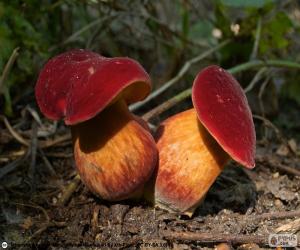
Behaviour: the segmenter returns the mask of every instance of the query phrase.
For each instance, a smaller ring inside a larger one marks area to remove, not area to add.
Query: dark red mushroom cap
[[[107,58],[87,50],[76,49],[61,54],[49,60],[40,73],[35,90],[36,97],[39,107],[46,117],[56,120],[64,118],[65,123],[70,125],[85,121],[95,116],[111,103],[115,97],[120,96],[129,104],[142,100],[148,95],[151,89],[150,79],[148,75],[140,64],[134,60],[129,58]]]
[[[256,141],[255,130],[251,112],[245,95],[241,87],[234,77],[226,71],[218,66],[213,65],[202,70],[197,76],[193,85],[192,96],[193,104],[197,112],[198,117],[201,122],[226,152],[236,161],[248,168],[253,168],[255,165],[255,145]]]

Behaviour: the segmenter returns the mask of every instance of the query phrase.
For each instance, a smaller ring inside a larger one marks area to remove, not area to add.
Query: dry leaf
[[[283,144],[281,144],[276,151],[276,154],[280,156],[287,156],[289,154],[289,150],[287,146]]]
[[[33,223],[32,219],[29,215],[28,217],[24,219],[23,223],[20,225],[23,229],[28,230],[31,226],[32,228]]]

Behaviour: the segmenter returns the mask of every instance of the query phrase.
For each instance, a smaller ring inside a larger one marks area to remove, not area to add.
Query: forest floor
[[[268,239],[269,235],[278,232],[295,233],[300,244],[300,219],[300,171],[299,148],[292,136],[281,136],[271,139],[258,141],[256,160],[256,168],[250,171],[244,169],[233,162],[229,163],[207,194],[206,198],[192,218],[169,213],[160,209],[155,209],[143,201],[132,201],[112,203],[101,200],[89,192],[76,176],[72,152],[72,144],[68,128],[60,124],[53,130],[53,124],[43,119],[41,124],[34,109],[25,107],[19,118],[9,121],[2,117],[4,121],[0,131],[0,147],[1,151],[0,174],[1,211],[0,218],[0,242],[6,241],[9,249],[63,249],[67,248],[96,249],[188,249],[211,248],[226,249],[232,247],[239,249],[250,249],[269,248]],[[220,244],[227,241],[228,245]],[[285,134],[279,129],[280,134]],[[260,123],[256,126],[264,126]]]

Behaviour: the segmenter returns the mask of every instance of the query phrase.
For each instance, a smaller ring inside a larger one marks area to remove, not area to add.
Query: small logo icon
[[[272,247],[296,247],[297,245],[297,235],[293,234],[270,234],[268,240],[269,246]]]
[[[2,241],[2,248],[5,249],[8,247],[8,243],[4,241],[3,243]]]

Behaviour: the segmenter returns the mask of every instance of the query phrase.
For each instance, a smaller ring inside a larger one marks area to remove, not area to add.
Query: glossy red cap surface
[[[194,81],[192,92],[192,96],[193,104],[197,112],[198,117],[201,122],[226,152],[237,162],[248,168],[253,168],[255,165],[255,146],[256,142],[255,129],[253,121],[252,114],[245,95],[240,85],[233,76],[223,69],[218,66],[213,65],[204,69],[199,73]]]
[[[40,73],[35,89],[36,99],[41,111],[46,117],[56,120],[63,118],[66,124],[70,125],[82,122],[91,119],[104,109],[108,105],[119,95],[129,104],[142,100],[148,95],[151,89],[151,85],[149,76],[138,62],[132,59],[123,57],[111,58],[107,58],[91,51],[76,49],[61,54],[49,60]]]

